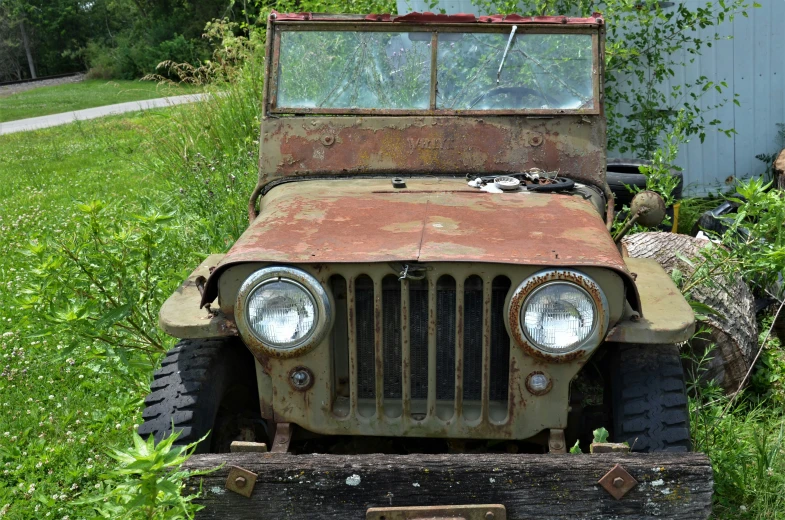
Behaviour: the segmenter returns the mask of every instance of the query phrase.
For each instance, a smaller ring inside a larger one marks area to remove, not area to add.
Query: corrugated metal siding
[[[785,123],[785,32],[782,27],[785,20],[785,0],[758,0],[762,7],[748,10],[749,18],[739,15],[731,22],[726,23],[719,28],[708,28],[702,31],[703,40],[711,40],[716,32],[730,38],[713,43],[712,47],[704,47],[700,56],[679,56],[686,61],[693,60],[686,68],[677,68],[673,84],[691,82],[703,75],[729,85],[722,95],[712,90],[699,100],[706,113],[707,121],[718,119],[722,128],[736,128],[737,135],[728,137],[709,127],[703,144],[697,137],[682,147],[676,164],[684,169],[686,193],[698,195],[724,188],[729,178],[760,174],[766,167],[754,155],[778,151],[777,123]],[[463,12],[479,13],[469,0],[442,0],[430,10],[437,11],[443,6],[448,13]],[[429,10],[427,0],[398,0],[399,12]],[[706,0],[683,0],[688,7],[693,8],[706,5]],[[710,109],[723,100],[728,100],[723,107]],[[732,98],[737,94],[740,106],[733,105]]]
[[[737,135],[728,137],[710,128],[703,143],[696,137],[683,147],[676,162],[684,169],[687,192],[691,194],[702,194],[724,188],[729,179],[763,173],[765,166],[755,155],[775,152],[780,144],[777,137],[777,123],[785,123],[785,36],[781,31],[781,25],[785,18],[785,0],[761,0],[762,7],[748,10],[749,17],[737,16],[733,21],[720,27],[719,35],[733,37],[715,43],[711,48],[705,48],[686,69],[677,70],[676,82],[693,81],[701,75],[727,82],[728,88],[722,95],[712,90],[701,99],[701,104],[706,110],[707,120],[718,119],[722,128],[736,128]],[[715,28],[707,28],[702,35],[706,40],[714,36]],[[692,8],[705,3],[698,0],[686,0],[686,4]],[[714,110],[709,108],[724,100],[728,100],[723,107]],[[734,94],[738,94],[739,107],[732,103]]]

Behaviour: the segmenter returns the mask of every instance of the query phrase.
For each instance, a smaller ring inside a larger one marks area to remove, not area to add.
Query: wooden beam
[[[530,455],[496,454],[398,455],[299,455],[266,453],[196,454],[184,466],[190,470],[202,470],[225,464],[223,468],[206,476],[194,477],[187,485],[189,493],[198,490],[201,481],[204,496],[199,501],[205,506],[196,519],[255,519],[328,520],[365,519],[368,507],[455,505],[497,503],[506,506],[508,520],[536,518],[540,520],[568,518],[655,518],[706,519],[710,513],[713,482],[711,465],[707,457],[701,453],[659,454]],[[618,463],[639,483],[618,501],[597,483]],[[225,489],[229,466],[237,466],[258,474],[251,497],[247,498]]]

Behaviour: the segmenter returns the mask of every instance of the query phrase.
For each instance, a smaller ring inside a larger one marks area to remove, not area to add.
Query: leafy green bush
[[[18,302],[21,307],[42,317],[54,334],[67,334],[90,343],[99,341],[125,362],[132,352],[144,353],[152,365],[157,355],[166,351],[172,340],[161,334],[157,326],[157,313],[163,301],[183,278],[183,273],[175,271],[169,266],[183,264],[176,235],[167,226],[174,216],[152,208],[145,215],[124,215],[121,207],[109,205],[101,200],[78,205],[80,215],[70,232],[45,240],[32,240],[26,252],[35,262],[33,283],[21,291]]]
[[[727,197],[727,199],[736,202],[739,206],[735,214],[730,214],[725,222],[727,230],[720,234],[708,231],[721,246],[706,250],[697,261],[697,269],[686,285],[691,286],[707,281],[711,276],[724,274],[728,277],[741,276],[756,288],[759,293],[768,293],[775,298],[782,298],[782,288],[778,282],[785,270],[785,229],[782,224],[785,220],[785,195],[781,190],[771,190],[771,182],[767,182],[761,178],[753,178],[737,183],[736,192],[743,198]]]
[[[185,446],[173,446],[174,441],[179,437],[179,431],[156,444],[152,435],[146,441],[133,431],[133,447],[126,449],[111,449],[108,455],[119,463],[119,467],[103,476],[103,481],[96,486],[97,491],[84,497],[79,503],[93,507],[98,517],[125,520],[172,520],[186,518],[190,519],[203,507],[193,502],[198,494],[183,495],[186,479],[208,472],[190,472],[179,468],[192,455],[199,441]]]

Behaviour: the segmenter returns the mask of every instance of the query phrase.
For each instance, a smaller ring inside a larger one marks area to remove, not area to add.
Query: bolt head
[[[488,511],[485,515],[485,519],[488,520],[493,520],[495,517],[494,513],[490,511]]]
[[[239,488],[244,488],[247,482],[246,478],[242,476],[239,476],[235,478],[235,485]]]
[[[290,377],[292,385],[297,389],[306,389],[310,386],[312,381],[312,377],[310,373],[307,369],[299,369],[292,372]]]
[[[615,477],[612,483],[615,488],[621,488],[624,484],[624,479],[620,477]]]

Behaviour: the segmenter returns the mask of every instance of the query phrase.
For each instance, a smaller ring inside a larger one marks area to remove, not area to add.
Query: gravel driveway
[[[0,86],[0,97],[30,90],[41,87],[80,82],[85,79],[85,74],[81,73],[74,76],[24,83],[10,85]]]

